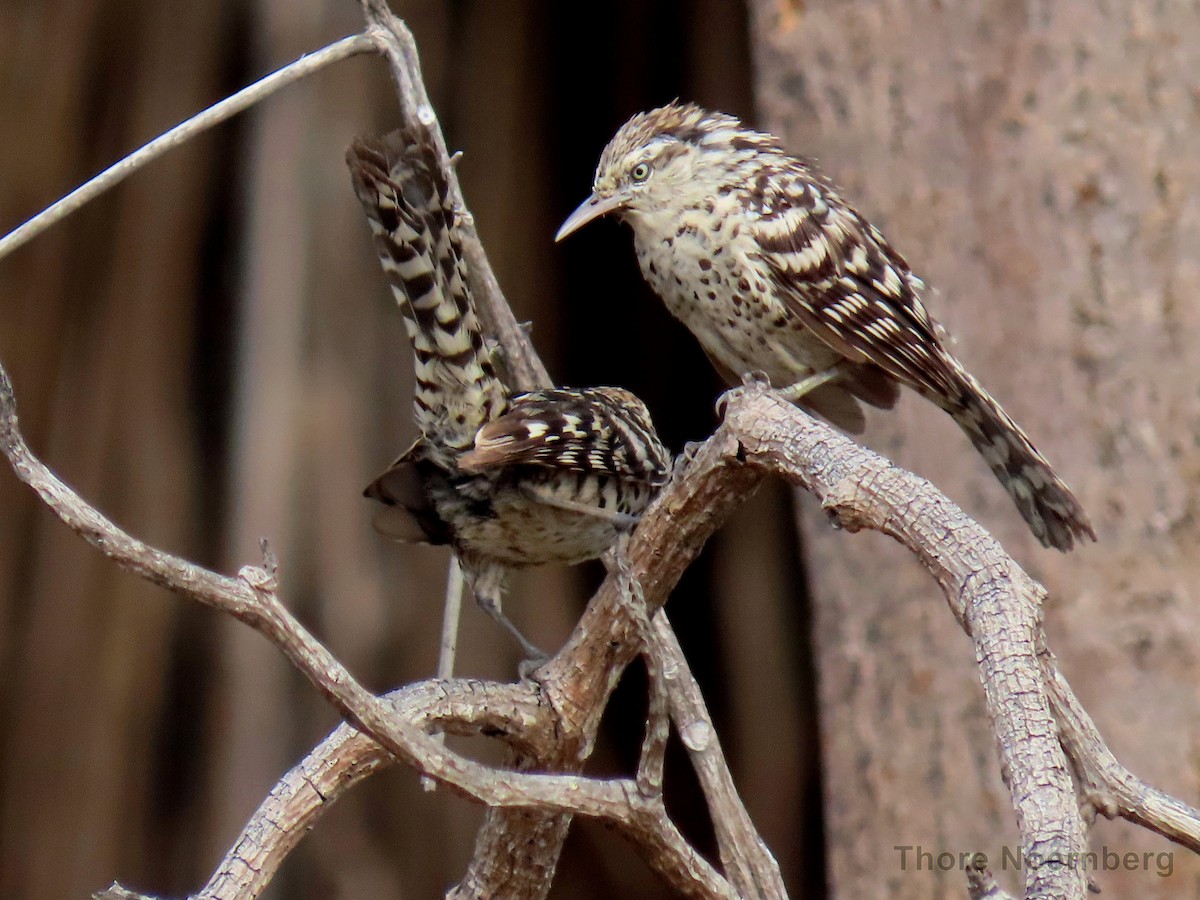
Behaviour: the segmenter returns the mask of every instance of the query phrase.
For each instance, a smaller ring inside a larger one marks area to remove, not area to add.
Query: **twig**
[[[626,552],[626,542],[620,542],[611,555],[616,565],[609,568],[627,594],[644,647],[642,655],[648,671],[650,694],[646,731],[637,774],[638,785],[646,792],[661,792],[669,720],[674,722],[700,781],[713,826],[723,867],[732,884],[742,897],[786,898],[787,894],[778,865],[754,826],[736,790],[704,699],[663,608],[652,615]]]
[[[1086,829],[1077,804],[1064,749],[1082,758],[1091,772],[1103,743],[1088,719],[1078,740],[1069,729],[1059,743],[1063,724],[1078,728],[1086,718],[1081,708],[1071,709],[1072,694],[1044,648],[1040,611],[1044,590],[1007,556],[995,540],[925,480],[900,469],[755,387],[741,390],[759,395],[760,403],[730,402],[726,420],[742,438],[747,465],[762,465],[815,493],[848,531],[870,528],[889,534],[913,552],[934,576],[961,626],[975,642],[985,694],[1022,837],[1024,857],[1068,861],[1066,865],[1049,864],[1026,869],[1026,897],[1083,898],[1087,893],[1087,879],[1077,863],[1086,847]],[[1193,848],[1200,834],[1200,816],[1171,797],[1168,811],[1141,790],[1145,785],[1121,780],[1123,796],[1137,795],[1138,822]]]
[[[289,64],[182,122],[98,174],[5,236],[0,239],[0,260],[12,252],[154,160],[212,127],[249,108],[280,89],[304,78],[329,65],[359,54],[372,52],[377,49],[377,42],[371,34],[364,33],[347,37]]]
[[[462,569],[456,556],[452,554],[447,569],[447,581],[437,674],[438,679],[448,680],[453,676],[457,651],[458,632],[464,589],[464,578]]]
[[[263,891],[289,853],[344,793],[369,776],[392,764],[395,760],[373,739],[344,723],[286,774],[257,809],[209,881],[193,900],[251,900]],[[450,681],[428,681],[412,684],[385,697],[397,714],[422,729],[446,729],[460,735],[485,733],[531,753],[553,727],[552,716],[539,703],[531,684],[502,684],[465,679]]]
[[[643,650],[641,655],[647,671],[648,685],[648,702],[645,731],[635,779],[641,792],[649,797],[662,794],[665,764],[665,755],[670,729],[669,706],[663,663],[652,640],[650,620],[652,616],[637,578],[631,567],[626,551],[628,540],[623,536],[605,559],[610,572],[617,578],[633,616]]]
[[[1104,742],[1098,730],[1058,668],[1054,656],[1044,644],[1043,638],[1039,654],[1051,704],[1059,727],[1059,736],[1071,762],[1085,799],[1095,811],[1109,818],[1122,818],[1153,831],[1195,852],[1200,854],[1200,811],[1145,783],[1120,764]]]
[[[666,695],[670,703],[670,713],[690,758],[705,796],[713,825],[721,860],[726,876],[743,897],[770,898],[787,898],[786,890],[778,864],[756,829],[737,791],[699,687],[688,669],[678,640],[663,611],[651,622],[651,646],[655,655],[662,660],[667,682]]]
[[[1035,637],[1039,633],[1042,590],[1004,552],[997,542],[924,479],[899,469],[841,436],[813,428],[783,402],[754,385],[741,391],[757,394],[764,401],[753,405],[755,420],[747,418],[747,404],[731,403],[727,415],[742,436],[749,464],[769,463],[774,471],[814,492],[848,531],[867,527],[889,534],[915,553],[942,588],[959,623],[974,640],[988,708],[1008,779],[1026,858],[1075,860],[1075,865],[1047,865],[1026,867],[1027,897],[1084,898],[1088,885],[1078,862],[1086,848],[1086,833],[1037,663]]]
[[[461,608],[464,588],[464,575],[456,554],[451,554],[447,569],[447,581],[440,641],[437,671],[437,679],[448,680],[454,675]],[[436,782],[422,775],[421,784],[425,791],[435,791]],[[444,743],[444,737],[440,732],[432,736],[439,743]]]
[[[635,780],[639,789],[644,795],[653,796],[661,794],[663,787],[665,764],[665,754],[670,731],[669,703],[662,662],[648,642],[642,656],[647,669],[648,685],[648,702],[644,737]]]
[[[648,513],[630,544],[629,559],[651,609],[658,605],[709,532],[763,470],[777,473],[814,491],[850,530],[870,525],[896,537],[924,561],[944,591],[956,615],[981,648],[982,670],[1027,854],[1079,850],[1072,835],[1082,835],[1080,816],[1057,742],[1057,722],[1050,719],[1050,731],[1013,731],[1043,709],[1047,684],[1053,685],[1053,709],[1099,745],[1088,750],[1077,737],[1063,740],[1082,760],[1111,758],[1047,656],[1006,649],[1010,638],[997,639],[1012,616],[1026,620],[1041,641],[1036,602],[1041,589],[997,549],[991,538],[925,481],[893,466],[757,387],[734,391],[726,407],[726,420]],[[250,614],[260,592],[272,597],[270,573],[251,567],[241,581],[222,578],[134,542],[81,502],[29,455],[16,430],[10,385],[0,368],[0,446],[19,475],[34,486],[69,525],[127,568],[246,618],[278,642],[294,641],[290,623],[273,624],[271,616]],[[540,695],[554,709],[556,734],[585,757],[591,720],[599,715],[593,697],[606,695],[621,661],[631,660],[636,648],[636,620],[621,604],[622,586],[611,576],[574,634],[568,652],[547,663]],[[471,776],[484,775],[440,748],[421,748],[422,758],[412,762],[486,801],[578,810],[595,799],[624,807],[616,819],[626,833],[646,824],[656,811],[629,782],[622,797],[594,797],[595,784],[581,778],[504,773],[497,783],[474,784]],[[411,758],[409,728],[390,729],[371,703],[391,709],[373,696],[363,705],[347,672],[335,665],[324,679],[306,660],[307,648],[284,650],[345,710],[377,737],[382,735],[394,755]],[[1168,798],[1171,816],[1166,820],[1154,799],[1139,795],[1140,782],[1122,782],[1138,821],[1191,847],[1200,839],[1200,821],[1194,811]],[[1027,896],[1082,897],[1087,884],[1075,868],[1043,866],[1028,875]],[[642,849],[651,854],[671,848],[672,830],[653,828]],[[1003,685],[1017,686],[1017,699],[1029,708],[1005,722],[1010,699]],[[718,876],[710,872],[688,884],[704,883],[716,897],[725,894]],[[574,806],[544,795],[558,788],[579,800]],[[1037,803],[1043,811],[1030,816],[1027,803]],[[1043,679],[1041,667],[1047,667],[1054,679]]]

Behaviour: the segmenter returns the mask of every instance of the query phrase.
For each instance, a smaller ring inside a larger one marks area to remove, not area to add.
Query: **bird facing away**
[[[761,371],[792,400],[854,434],[865,426],[861,403],[891,409],[904,384],[949,413],[1000,480],[1040,543],[1065,551],[1094,531],[1081,505],[1020,428],[947,350],[941,326],[930,316],[921,299],[925,285],[883,235],[842,198],[837,188],[808,162],[785,153],[776,137],[744,127],[738,119],[689,104],[673,104],[635,116],[620,128],[601,155],[590,197],[562,224],[557,241],[596,218],[613,212],[631,226],[641,273],[673,314],[693,332],[716,367],[732,382],[745,373]]]
[[[374,520],[379,531],[397,540],[452,545],[479,604],[514,635],[529,657],[542,655],[501,612],[501,598],[507,569],[551,562],[571,564],[598,557],[635,523],[670,474],[670,455],[659,440],[645,405],[622,388],[554,389],[516,395],[498,378],[471,299],[449,186],[427,139],[415,133],[396,132],[383,139],[359,139],[346,154],[355,190],[367,214],[379,257],[403,316],[415,356],[414,417],[421,437],[364,491],[385,506]]]

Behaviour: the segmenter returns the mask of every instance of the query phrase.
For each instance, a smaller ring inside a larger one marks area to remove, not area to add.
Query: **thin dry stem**
[[[289,64],[182,122],[98,174],[0,239],[0,260],[119,183],[149,163],[220,123],[249,108],[279,90],[339,61],[377,49],[377,42],[372,35],[365,33],[347,37]]]
[[[665,694],[670,706],[670,715],[688,752],[706,799],[713,825],[721,861],[726,876],[743,897],[784,898],[787,894],[778,863],[755,828],[735,786],[710,716],[698,685],[693,677],[681,677],[683,671],[672,661],[683,660],[683,652],[664,612],[660,612],[651,625],[651,652],[663,661]]]
[[[465,582],[463,571],[456,555],[451,554],[447,569],[447,580],[443,611],[443,617],[440,635],[437,671],[437,678],[447,680],[453,677],[456,659],[460,619]],[[427,791],[436,790],[436,782],[423,776],[421,782],[423,789]],[[445,743],[442,733],[433,734],[433,739],[439,743]]]
[[[500,338],[499,345],[510,381],[523,389],[550,383],[522,327],[512,318],[476,234],[421,79],[415,44],[405,24],[391,15],[384,3],[364,3],[369,27],[364,34],[348,38],[292,64],[195,116],[125,158],[8,236],[0,245],[6,253],[29,240],[154,159],[286,85],[334,61],[375,48],[391,61],[404,113],[430,131],[448,172],[465,230],[465,247],[481,317]],[[79,531],[133,570],[157,583],[196,590],[196,597],[240,617],[266,633],[286,632],[292,627],[274,595],[275,583],[273,564],[243,569],[239,582],[199,570],[122,535],[119,541],[129,551],[122,560],[103,533],[110,524],[97,515]],[[299,632],[290,634],[300,646],[289,654],[297,664],[311,674],[324,663],[334,674],[334,683],[352,692],[356,687],[316,652],[311,637]],[[49,478],[43,480],[43,498],[64,497]],[[348,702],[336,689],[324,691],[341,707]],[[14,444],[14,452],[27,455],[27,448]],[[239,595],[248,587],[254,599]],[[447,590],[454,594],[452,581]]]

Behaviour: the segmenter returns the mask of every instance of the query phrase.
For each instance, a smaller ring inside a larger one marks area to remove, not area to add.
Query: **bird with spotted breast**
[[[558,241],[598,217],[613,213],[631,226],[641,273],[673,314],[693,332],[714,364],[734,383],[744,373],[761,371],[793,401],[850,432],[860,432],[865,424],[861,404],[888,409],[896,403],[903,384],[949,413],[997,477],[1040,543],[1066,551],[1095,532],[1079,502],[1022,430],[948,350],[942,329],[923,305],[924,283],[878,230],[842,198],[839,190],[808,161],[785,153],[777,137],[745,127],[737,118],[689,104],[674,103],[635,116],[620,128],[601,154],[590,197],[571,214],[557,234]]]
[[[358,139],[346,154],[355,190],[365,210],[382,266],[402,313],[413,350],[416,379],[412,410],[420,435],[414,444],[365,489],[366,496],[383,504],[374,522],[381,533],[402,541],[452,545],[478,603],[516,638],[529,659],[543,655],[503,613],[500,602],[509,569],[553,562],[572,564],[598,557],[633,526],[670,475],[671,456],[659,439],[645,405],[633,393],[619,388],[553,389],[514,394],[499,377],[473,305],[450,188],[427,135],[401,130],[381,139]]]

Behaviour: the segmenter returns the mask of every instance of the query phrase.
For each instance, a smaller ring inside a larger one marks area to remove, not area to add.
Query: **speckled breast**
[[[753,244],[741,235],[736,222],[695,213],[682,216],[672,233],[665,236],[635,231],[635,250],[644,277],[672,314],[695,335],[711,358],[727,370],[726,374],[735,380],[745,373],[763,370],[775,386],[786,386],[814,370],[827,368],[838,359],[838,354],[810,333],[773,293],[767,273],[754,263]],[[704,223],[723,222],[720,232],[705,232]]]

